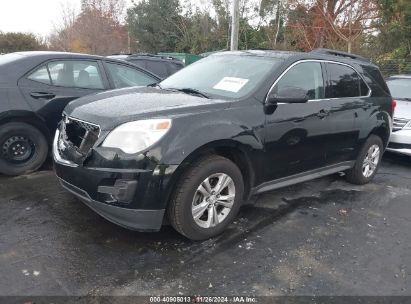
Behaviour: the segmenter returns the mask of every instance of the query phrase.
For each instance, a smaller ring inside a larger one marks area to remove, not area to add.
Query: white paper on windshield
[[[214,89],[228,91],[236,93],[240,91],[245,84],[249,81],[249,79],[245,79],[233,77],[225,77],[213,87]]]

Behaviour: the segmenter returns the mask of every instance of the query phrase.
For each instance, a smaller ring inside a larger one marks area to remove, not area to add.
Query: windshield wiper
[[[161,87],[158,82],[153,82],[155,83],[148,84],[147,87],[157,87],[161,89]]]
[[[206,94],[196,89],[190,88],[176,88],[172,90],[174,90],[182,92],[188,94],[196,95],[209,99],[211,98]]]
[[[407,97],[401,98],[395,98],[394,96],[394,99],[400,100],[411,101],[411,98],[405,98]]]

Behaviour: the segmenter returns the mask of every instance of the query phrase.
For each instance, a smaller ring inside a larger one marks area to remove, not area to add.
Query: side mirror
[[[305,89],[294,87],[283,87],[285,88],[278,89],[273,92],[269,95],[267,99],[267,103],[272,105],[280,103],[304,103],[308,102],[309,98],[308,97],[308,91],[304,90]]]

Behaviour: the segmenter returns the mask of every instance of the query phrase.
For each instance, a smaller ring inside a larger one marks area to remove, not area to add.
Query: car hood
[[[78,99],[72,102],[65,108],[64,113],[70,117],[99,125],[102,130],[110,130],[114,127],[122,123],[134,120],[158,117],[166,117],[173,118],[174,116],[187,115],[204,111],[210,111],[223,109],[230,106],[230,102],[226,100],[208,99],[178,92],[148,87],[133,87],[135,88],[120,89],[86,96]]]
[[[394,117],[398,118],[409,119],[411,120],[411,101],[397,100],[395,100],[397,105],[395,110]]]

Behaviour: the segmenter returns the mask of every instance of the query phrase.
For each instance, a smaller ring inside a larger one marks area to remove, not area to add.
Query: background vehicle
[[[397,103],[394,115],[394,123],[392,132],[387,150],[393,152],[404,154],[411,156],[411,75],[399,75],[393,76],[387,79],[387,84],[393,97]]]
[[[151,72],[161,78],[164,79],[173,74],[184,67],[184,63],[181,61],[170,56],[157,55],[144,53],[134,54],[114,55],[108,56],[108,58],[121,59],[132,63]]]
[[[108,220],[127,228],[138,230],[160,230],[165,212],[176,231],[193,240],[207,239],[220,233],[234,220],[242,201],[252,195],[345,170],[348,181],[357,184],[368,183],[376,173],[389,138],[394,104],[377,67],[358,56],[326,50],[308,53],[261,51],[227,52],[212,55],[185,68],[153,87],[137,88],[86,97],[71,103],[64,109],[65,117],[55,137],[53,148],[56,172],[63,186]],[[114,108],[121,99],[122,108]]]
[[[52,139],[63,109],[70,101],[82,96],[111,89],[150,84],[159,81],[158,77],[143,69],[131,64],[121,61],[92,55],[50,52],[24,52],[2,55],[0,61],[0,173],[11,175],[17,175],[38,169],[46,159]]]

